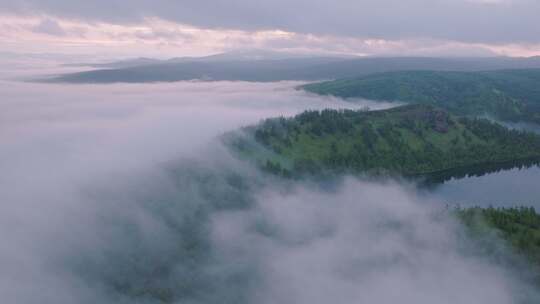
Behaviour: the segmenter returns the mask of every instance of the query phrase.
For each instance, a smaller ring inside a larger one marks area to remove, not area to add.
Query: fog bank
[[[313,183],[284,181],[263,175],[250,165],[236,160],[216,139],[220,134],[271,116],[292,115],[306,109],[365,107],[383,108],[391,105],[366,101],[350,104],[333,98],[312,96],[293,89],[298,83],[187,82],[163,84],[125,85],[69,85],[33,84],[4,81],[0,83],[0,236],[0,293],[6,303],[316,303],[336,302],[417,303],[516,303],[527,286],[510,271],[468,251],[462,244],[460,229],[435,202],[417,196],[413,186],[394,183],[373,183],[352,179],[324,189]]]

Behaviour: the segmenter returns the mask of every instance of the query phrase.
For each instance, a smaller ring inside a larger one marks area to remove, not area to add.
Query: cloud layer
[[[99,57],[111,60],[124,57],[138,57],[142,56],[166,58],[184,56],[202,56],[231,50],[262,49],[314,55],[329,54],[407,56],[491,56],[496,55],[519,56],[532,56],[540,54],[540,43],[511,43],[499,44],[475,43],[427,38],[408,38],[390,39],[370,38],[324,34],[309,34],[278,30],[263,30],[257,31],[222,29],[209,29],[168,21],[158,18],[145,18],[137,23],[119,24],[45,16],[25,16],[3,15],[0,19],[0,49],[4,51],[34,53],[61,53]],[[79,62],[90,60],[79,58]]]
[[[533,0],[502,0],[494,1],[472,0],[366,0],[358,1],[350,0],[336,1],[316,0],[272,1],[256,2],[243,0],[225,1],[151,1],[147,0],[127,1],[108,1],[26,0],[16,1],[2,0],[0,4],[0,8],[5,12],[48,14],[58,16],[89,20],[98,20],[116,23],[138,23],[146,17],[156,17],[184,24],[188,24],[203,28],[212,28],[254,31],[279,29],[290,32],[391,40],[424,38],[477,43],[540,43],[540,28],[537,13],[540,9],[540,2]]]
[[[0,247],[0,292],[4,301],[22,303],[119,303],[117,288],[126,282],[134,285],[145,284],[145,276],[153,275],[156,268],[177,269],[179,275],[194,274],[189,270],[181,271],[190,265],[176,259],[183,249],[173,245],[189,238],[189,232],[178,235],[179,226],[211,202],[198,189],[211,189],[215,195],[230,195],[227,185],[221,178],[216,178],[221,190],[210,184],[204,184],[196,177],[204,177],[208,166],[215,172],[215,160],[230,162],[214,138],[224,132],[268,116],[291,114],[305,107],[321,107],[344,104],[332,99],[313,98],[290,89],[294,84],[192,83],[153,85],[75,86],[40,85],[1,81],[0,143],[4,147],[0,153],[0,232],[3,241]],[[155,285],[165,288],[175,280],[156,275]],[[202,167],[191,170],[193,162],[183,162],[185,158],[200,162]],[[204,269],[196,268],[195,272],[204,277]],[[192,229],[204,229],[204,223]],[[175,174],[177,166],[184,169]]]

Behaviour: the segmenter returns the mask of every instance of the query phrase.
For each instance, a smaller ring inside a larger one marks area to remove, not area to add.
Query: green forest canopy
[[[452,114],[474,116],[489,115],[505,121],[523,121],[540,123],[540,69],[523,69],[521,70],[507,70],[475,72],[437,71],[412,71],[390,72],[375,74],[354,78],[344,79],[311,84],[300,87],[307,91],[323,95],[331,95],[344,98],[363,98],[376,100],[395,101],[435,105],[449,110]]]
[[[323,172],[372,173],[395,173],[405,175],[416,175],[434,173],[454,168],[540,158],[540,135],[509,129],[483,119],[459,118],[443,110],[428,105],[408,105],[387,110],[375,111],[329,110],[304,112],[291,118],[280,118],[268,119],[255,126],[245,128],[243,132],[230,133],[226,138],[228,144],[243,157],[254,160],[270,172],[285,175],[317,174]]]

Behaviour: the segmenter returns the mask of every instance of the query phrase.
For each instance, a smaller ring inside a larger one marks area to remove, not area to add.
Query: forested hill
[[[427,105],[408,105],[387,110],[377,111],[330,110],[316,111],[307,111],[291,118],[268,119],[255,126],[245,128],[243,132],[235,132],[225,137],[228,144],[243,157],[254,160],[265,169],[277,174],[290,175],[317,174],[322,172],[375,173],[394,173],[406,175],[424,174],[461,167],[540,158],[540,136],[508,129],[486,120],[461,118],[452,115],[443,110]]]
[[[438,106],[460,115],[490,115],[502,120],[511,121],[524,121],[540,123],[540,69],[525,69],[521,70],[508,70],[477,72],[421,71],[388,72],[361,77],[304,85],[303,89],[317,94],[330,95],[346,98],[364,98],[376,100],[401,101],[412,103],[429,104]]]
[[[100,66],[101,69],[53,76],[39,81],[54,82],[83,83],[109,83],[124,82],[133,83],[156,82],[166,82],[190,80],[200,80],[255,81],[260,82],[290,80],[319,80],[355,77],[377,73],[395,71],[428,70],[455,71],[476,71],[508,69],[540,68],[540,57],[520,58],[499,57],[487,58],[438,58],[416,57],[371,57],[355,58],[325,57],[296,57],[254,60],[247,60],[234,56],[222,54],[220,59],[208,57],[198,58],[180,58],[163,61],[157,61],[149,59],[142,59],[119,62]]]

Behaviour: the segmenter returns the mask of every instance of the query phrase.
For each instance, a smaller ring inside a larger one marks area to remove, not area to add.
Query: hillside
[[[303,89],[317,94],[338,96],[344,98],[364,98],[376,100],[395,101],[435,105],[446,109],[457,115],[490,115],[502,120],[511,121],[523,121],[540,123],[540,69],[525,69],[521,70],[508,70],[477,72],[421,71],[395,72],[382,73],[368,76],[306,85]]]
[[[102,69],[54,76],[42,81],[76,83],[104,83],[127,82],[133,83],[154,82],[168,82],[198,79],[202,80],[253,81],[264,82],[286,80],[307,80],[311,81],[355,77],[390,71],[429,70],[454,71],[473,71],[505,69],[540,68],[540,57],[520,58],[495,57],[491,58],[438,58],[416,57],[369,57],[361,58],[321,57],[309,57],[299,58],[292,56],[263,56],[258,59],[246,60],[246,56],[239,56],[232,53],[223,55],[198,58],[180,58],[156,62],[152,64],[146,61],[138,66],[123,62],[106,66],[101,66]]]
[[[253,160],[270,172],[286,175],[316,174],[322,172],[377,173],[392,173],[406,175],[418,175],[438,172],[451,169],[486,164],[506,163],[519,160],[540,158],[540,136],[529,133],[509,130],[499,125],[485,120],[458,118],[440,109],[425,105],[409,105],[387,110],[367,112],[363,111],[341,110],[308,111],[291,118],[268,119],[255,126],[245,128],[244,132],[229,134],[226,138],[227,143],[242,157]]]

